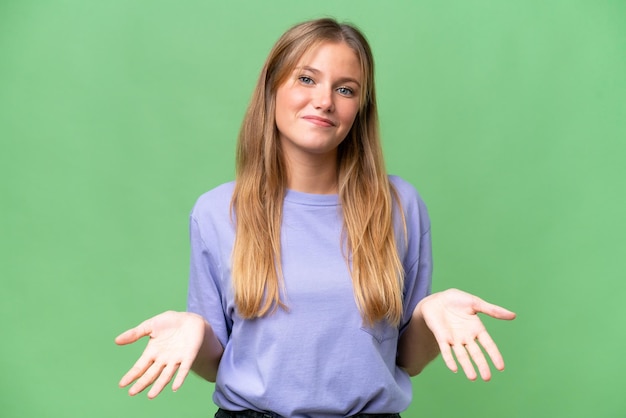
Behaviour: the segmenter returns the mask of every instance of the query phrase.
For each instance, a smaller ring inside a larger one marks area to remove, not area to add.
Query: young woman
[[[191,270],[187,312],[165,312],[116,337],[117,344],[128,344],[150,335],[149,343],[139,360],[120,381],[122,388],[135,381],[129,392],[133,396],[151,385],[148,397],[155,397],[174,376],[173,390],[179,389],[190,369],[215,384],[214,402],[220,407],[216,417],[282,416],[286,417],[347,416],[395,416],[409,406],[412,392],[410,378],[440,353],[447,366],[456,372],[458,362],[469,379],[478,377],[474,365],[483,379],[490,380],[490,369],[479,342],[497,369],[504,369],[502,357],[477,315],[481,312],[499,319],[513,319],[516,314],[455,289],[430,294],[432,265],[431,258],[430,223],[424,204],[412,185],[385,172],[379,138],[372,53],[366,40],[356,28],[326,18],[295,25],[278,40],[265,63],[241,129],[238,143],[236,181],[218,187],[200,197],[190,216]]]

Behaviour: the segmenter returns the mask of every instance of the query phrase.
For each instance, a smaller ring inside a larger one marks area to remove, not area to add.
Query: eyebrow
[[[338,80],[339,83],[352,82],[356,84],[357,86],[361,87],[361,84],[356,79],[349,77],[343,77]],[[302,67],[296,67],[296,70],[304,70],[317,74],[321,73],[321,71],[315,68],[308,66],[304,66]]]

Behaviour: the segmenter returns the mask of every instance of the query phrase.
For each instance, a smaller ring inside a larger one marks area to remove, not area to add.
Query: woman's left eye
[[[342,95],[347,96],[352,96],[354,93],[352,89],[347,87],[341,87],[336,90]]]

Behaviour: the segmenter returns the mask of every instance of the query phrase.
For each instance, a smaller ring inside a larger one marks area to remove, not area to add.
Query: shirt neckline
[[[318,194],[306,193],[293,190],[287,188],[285,196],[285,200],[292,203],[315,206],[339,206],[339,198],[338,194]]]

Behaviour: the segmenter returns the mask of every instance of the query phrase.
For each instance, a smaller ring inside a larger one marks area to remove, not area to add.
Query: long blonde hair
[[[291,73],[304,53],[325,42],[344,42],[354,50],[360,62],[362,74],[359,110],[351,130],[338,148],[338,193],[343,213],[344,227],[342,238],[351,270],[355,299],[365,322],[371,324],[384,319],[397,326],[402,316],[403,273],[397,250],[392,219],[395,192],[387,177],[380,143],[374,81],[374,65],[371,50],[364,36],[355,27],[326,18],[301,23],[291,28],[276,42],[264,65],[242,124],[238,140],[236,163],[236,183],[231,204],[236,224],[236,235],[232,257],[232,273],[237,309],[243,318],[262,317],[280,307],[288,309],[281,299],[283,288],[281,262],[280,233],[287,175],[275,121],[276,91]]]

